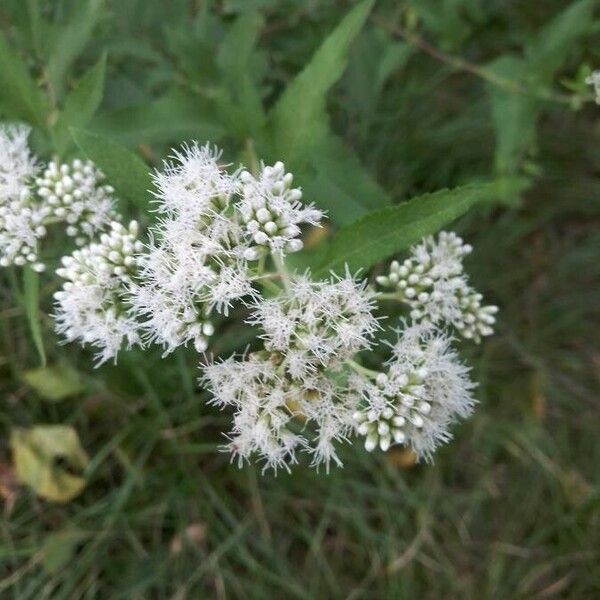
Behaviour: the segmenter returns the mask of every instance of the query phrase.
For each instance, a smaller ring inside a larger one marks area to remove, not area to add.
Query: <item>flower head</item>
[[[374,306],[373,295],[364,281],[357,281],[347,273],[345,277],[333,277],[329,280],[313,281],[308,274],[291,278],[288,288],[275,298],[261,299],[255,302],[249,323],[262,327],[266,350],[283,354],[286,371],[293,377],[307,381],[319,370],[325,368],[335,368],[359,351],[369,347],[371,338],[378,328],[378,322],[373,313]]]
[[[29,188],[38,170],[36,159],[30,152],[28,144],[29,128],[22,125],[0,125],[0,266],[6,267],[13,264],[19,266],[29,264],[37,271],[42,271],[45,267],[39,260],[39,240],[47,234],[44,220],[50,212],[45,206],[39,204]]]
[[[410,316],[415,321],[425,321],[435,324],[447,323],[452,325],[466,338],[479,342],[483,336],[490,336],[493,332],[493,326],[498,308],[493,305],[482,305],[482,295],[476,292],[469,284],[463,266],[463,258],[471,252],[473,248],[454,233],[441,232],[437,240],[430,236],[411,249],[410,256],[401,264],[397,261],[391,262],[389,274],[377,278],[377,284],[395,290],[399,298],[411,308]]]
[[[74,251],[72,255],[62,258],[62,268],[57,269],[57,275],[66,280],[61,290],[55,293],[56,304],[55,309],[56,330],[69,341],[79,340],[84,344],[89,344],[98,349],[98,365],[114,357],[125,342],[127,348],[140,341],[136,322],[129,313],[127,302],[128,288],[132,283],[139,267],[137,255],[144,248],[137,238],[139,225],[133,220],[127,228],[118,222],[112,222],[110,231],[102,235],[99,241]]]
[[[465,418],[472,412],[474,401],[471,393],[475,386],[469,377],[469,369],[460,362],[458,356],[451,346],[451,338],[430,324],[422,323],[407,327],[399,333],[398,340],[392,350],[392,357],[388,363],[388,370],[379,374],[373,382],[358,376],[352,377],[351,386],[362,395],[363,405],[354,415],[358,434],[365,436],[365,448],[370,451],[379,445],[382,450],[387,450],[392,443],[408,444],[418,456],[429,460],[437,447],[451,438],[450,426],[460,418]]]
[[[218,163],[221,156],[221,151],[209,145],[200,146],[195,142],[189,145],[184,143],[179,150],[173,148],[170,162],[165,160],[163,170],[154,173],[153,178],[156,189],[157,207],[160,212],[181,216],[185,214],[192,218],[197,218],[222,209],[228,204],[237,187],[237,174],[231,175]]]
[[[302,195],[301,189],[292,187],[293,175],[286,172],[283,162],[278,162],[271,166],[263,166],[257,178],[247,171],[243,171],[240,176],[241,184],[241,199],[237,207],[240,213],[251,242],[245,256],[250,260],[255,260],[269,251],[283,255],[301,250],[303,245],[299,238],[301,231],[299,226],[305,222],[316,226],[324,215],[312,205],[304,205],[300,202]]]
[[[77,244],[82,245],[91,240],[99,233],[109,228],[112,221],[118,218],[115,210],[114,189],[104,182],[105,178],[99,169],[90,161],[76,159],[69,163],[60,164],[52,160],[36,180],[36,192],[49,211],[49,216],[67,223],[66,234],[74,238]]]

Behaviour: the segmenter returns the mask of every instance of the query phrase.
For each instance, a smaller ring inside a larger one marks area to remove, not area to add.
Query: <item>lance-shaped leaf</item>
[[[98,134],[83,130],[72,128],[71,132],[76,143],[88,158],[94,162],[107,178],[109,184],[113,186],[119,199],[147,211],[151,197],[150,190],[152,182],[148,167],[138,156],[114,141]]]
[[[106,55],[104,54],[101,58],[80,80],[66,98],[64,107],[55,126],[57,151],[62,154],[72,140],[69,130],[70,127],[82,128],[87,125],[100,105],[103,95],[106,65]]]
[[[277,157],[287,161],[295,168],[302,162],[306,160],[315,143],[327,135],[329,130],[325,108],[326,96],[331,87],[341,76],[345,67],[350,45],[366,20],[373,5],[373,0],[365,0],[354,7],[327,38],[300,74],[288,85],[271,112],[269,125],[270,129],[272,150]]]
[[[405,203],[370,213],[357,221],[341,228],[333,240],[323,261],[317,270],[317,274],[323,274],[329,271],[342,271],[347,264],[351,271],[368,268],[377,262],[417,242],[424,236],[434,233],[463,214],[476,203],[488,200],[497,194],[497,186],[493,184],[474,184],[448,190],[443,190],[417,197]]]
[[[9,46],[1,34],[0,37],[0,102],[6,115],[12,118],[22,119],[45,129],[48,110],[48,104],[44,95],[31,76],[27,67],[21,59]]]

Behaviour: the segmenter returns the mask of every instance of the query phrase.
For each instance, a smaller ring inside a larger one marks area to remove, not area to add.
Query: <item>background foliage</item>
[[[72,346],[58,346],[49,316],[54,283],[50,277],[20,282],[16,271],[3,272],[0,290],[0,492],[5,506],[0,539],[0,595],[17,598],[591,598],[600,594],[600,498],[598,425],[600,265],[600,113],[583,81],[600,59],[598,3],[592,0],[383,0],[358,3],[324,0],[172,0],[4,0],[0,8],[0,116],[32,124],[36,149],[43,157],[88,154],[110,175],[127,212],[151,217],[145,163],[157,166],[172,144],[188,138],[219,143],[228,159],[248,161],[254,152],[268,160],[283,157],[310,199],[328,211],[333,230],[375,211],[420,211],[437,196],[422,197],[416,208],[391,205],[444,188],[488,182],[484,199],[456,226],[476,248],[469,265],[476,286],[502,308],[498,334],[470,353],[480,385],[478,411],[431,466],[414,465],[409,454],[365,455],[361,449],[345,449],[345,467],[326,476],[304,468],[273,478],[248,467],[240,471],[216,450],[227,416],[205,407],[195,383],[198,356],[185,351],[163,360],[157,353],[127,352],[118,365],[92,370],[90,355]],[[80,441],[52,432],[64,445],[45,456],[49,487],[68,481],[85,489],[68,504],[49,503],[15,484],[9,439],[38,424],[71,426]],[[355,248],[344,227],[336,242],[314,234],[308,259],[313,265],[334,266],[340,247]],[[214,352],[229,353],[247,343],[248,334],[231,320],[224,322]],[[64,240],[55,239],[50,254],[60,257]],[[373,236],[372,213],[359,226]],[[38,370],[44,347],[50,369]],[[393,250],[383,244],[373,262]]]

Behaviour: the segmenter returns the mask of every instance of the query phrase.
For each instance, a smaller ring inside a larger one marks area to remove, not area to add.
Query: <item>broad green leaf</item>
[[[64,25],[60,25],[55,32],[54,41],[50,49],[48,64],[48,76],[55,93],[60,98],[64,89],[67,72],[89,42],[102,15],[104,0],[87,0],[83,2],[75,3],[68,20]]]
[[[532,79],[546,83],[550,82],[554,73],[563,64],[575,42],[579,37],[591,31],[594,22],[592,13],[597,5],[597,0],[579,0],[572,3],[541,29],[535,40],[527,49],[527,62],[528,72]]]
[[[23,298],[24,308],[32,338],[40,359],[42,366],[46,366],[46,357],[40,323],[39,304],[39,274],[26,265],[23,270],[23,289],[24,287]]]
[[[84,388],[83,383],[77,371],[66,365],[58,364],[51,366],[27,370],[22,375],[23,380],[39,394],[44,399],[55,402],[74,396],[82,392]]]
[[[76,143],[86,156],[96,164],[107,178],[110,185],[114,187],[117,195],[120,199],[137,207],[147,211],[151,199],[150,190],[152,182],[148,167],[138,156],[114,141],[98,134],[83,130],[72,128],[71,132]]]
[[[218,122],[216,111],[213,103],[174,89],[151,103],[121,109],[100,115],[92,121],[91,129],[112,136],[121,143],[132,146],[141,143],[174,143],[183,139],[190,139],[217,141],[225,135],[225,128]]]
[[[350,45],[362,27],[370,12],[374,0],[365,0],[358,4],[349,12],[316,52],[309,63],[302,71],[287,87],[274,107],[270,116],[270,124],[271,146],[274,156],[290,163],[292,167],[296,168],[308,159],[315,144],[327,134],[329,129],[325,106],[327,93],[343,73]]]
[[[90,537],[90,533],[72,527],[68,527],[60,531],[49,533],[45,538],[41,549],[42,553],[42,565],[45,571],[51,575],[58,573],[62,569],[67,567],[73,558],[79,544]]]
[[[1,33],[0,36],[0,103],[7,117],[21,119],[45,129],[48,110],[47,100],[43,93],[31,76],[27,67],[21,59],[9,46]]]
[[[316,147],[315,160],[311,162],[311,167],[308,176],[298,178],[304,189],[304,197],[327,211],[329,217],[334,223],[342,225],[356,220],[370,210],[382,208],[389,204],[389,199],[386,193],[364,168],[357,157],[344,144],[337,136],[330,135]]]
[[[103,95],[106,64],[106,53],[101,58],[80,80],[66,98],[63,109],[55,126],[57,150],[61,155],[72,141],[69,128],[74,127],[81,128],[87,125],[100,105]]]
[[[88,456],[81,445],[77,433],[72,427],[60,425],[39,425],[28,429],[17,428],[11,432],[10,441],[16,475],[20,483],[31,487],[36,494],[50,501],[62,503],[70,501],[84,489],[85,478],[73,474],[70,470],[83,471],[89,462]],[[59,459],[68,464],[69,470],[60,465]]]
[[[424,236],[434,233],[463,214],[476,203],[488,200],[496,194],[496,186],[492,184],[474,184],[423,195],[402,204],[370,213],[359,220],[341,228],[331,243],[325,258],[316,273],[323,274],[329,271],[341,271],[347,266],[353,272],[359,269],[367,269],[377,262],[417,242]]]

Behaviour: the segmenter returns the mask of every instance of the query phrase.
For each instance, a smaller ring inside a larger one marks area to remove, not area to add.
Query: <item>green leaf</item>
[[[250,137],[256,137],[260,129],[264,127],[266,118],[258,84],[265,67],[265,60],[255,49],[264,20],[260,14],[251,11],[238,17],[229,30],[219,48],[217,62],[223,77],[224,86],[218,98],[218,106],[221,117],[227,124],[229,130],[241,140]]]
[[[527,49],[527,55],[528,71],[533,79],[546,83],[550,82],[555,71],[559,69],[569,55],[569,51],[575,46],[574,42],[580,37],[591,31],[594,23],[593,14],[594,9],[597,4],[596,0],[579,0],[572,3],[541,29],[535,40]]]
[[[19,482],[32,488],[36,494],[50,501],[62,503],[70,501],[84,489],[85,478],[73,474],[70,470],[83,471],[89,462],[89,458],[81,445],[76,431],[71,426],[55,425],[39,425],[28,429],[17,428],[11,432],[10,443],[13,455],[13,461],[16,475]],[[69,471],[57,461],[63,460],[68,466]]]
[[[66,365],[59,364],[51,366],[38,368],[25,371],[22,375],[23,380],[39,394],[43,398],[50,401],[55,402],[74,396],[80,393],[84,390],[84,386],[80,376],[74,369]]]
[[[97,165],[107,178],[110,185],[114,187],[117,195],[121,200],[148,211],[151,198],[150,191],[152,181],[148,166],[136,155],[119,144],[101,135],[84,130],[71,128],[71,132],[76,143],[85,155]]]
[[[42,128],[46,128],[46,119],[48,112],[48,104],[46,98],[31,76],[27,67],[21,59],[8,45],[4,38],[0,34],[0,104],[8,117],[22,119],[30,123],[35,124]]]
[[[299,180],[303,187],[305,197],[328,212],[328,217],[337,224],[345,224],[357,219],[370,210],[382,208],[389,204],[389,198],[386,193],[364,168],[357,157],[337,136],[331,135],[320,143],[315,154],[315,160],[311,162],[312,172],[306,177],[299,176]]]
[[[67,527],[66,529],[48,534],[44,540],[41,550],[42,554],[42,565],[44,569],[48,574],[52,575],[57,573],[62,569],[67,567],[73,558],[79,544],[90,537],[90,533],[71,527]]]
[[[331,243],[325,259],[317,270],[317,276],[332,271],[341,271],[347,265],[350,270],[367,269],[377,262],[417,242],[424,236],[434,233],[463,214],[476,203],[488,200],[496,194],[496,186],[492,184],[474,184],[448,190],[443,190],[417,197],[405,203],[370,213],[359,220],[342,228]]]
[[[42,29],[43,23],[40,5],[39,4],[39,0],[26,0],[27,12],[29,17],[29,21],[32,44],[37,57],[41,57],[42,51]]]
[[[94,119],[90,127],[94,130],[109,134],[121,143],[132,146],[141,143],[176,143],[182,138],[217,141],[225,135],[225,129],[217,120],[217,115],[213,103],[178,90],[174,90],[148,104],[124,108],[100,115]]]
[[[39,304],[39,274],[26,265],[23,270],[23,279],[24,289],[23,298],[24,308],[32,338],[40,359],[42,366],[46,366],[46,357],[40,323]]]
[[[487,89],[490,97],[492,118],[496,139],[496,143],[494,157],[496,174],[502,178],[513,176],[517,174],[528,151],[534,144],[539,105],[538,100],[530,95],[517,93],[495,85],[488,84]],[[527,69],[523,60],[515,57],[506,56],[498,59],[489,66],[490,71],[506,79],[519,82]],[[509,204],[515,204],[518,198],[508,187],[505,192],[499,196],[502,201]]]
[[[62,154],[71,142],[72,138],[69,131],[69,127],[85,127],[89,122],[100,105],[103,95],[106,65],[106,53],[101,58],[79,81],[65,100],[64,107],[55,126],[56,134],[56,144],[58,153]]]
[[[340,77],[344,70],[350,45],[362,27],[372,8],[374,0],[365,0],[354,7],[327,38],[316,52],[309,63],[284,91],[272,111],[269,125],[273,155],[291,163],[295,169],[308,159],[315,144],[327,134],[329,130],[326,112],[326,96],[331,87]]]
[[[50,49],[48,64],[48,75],[56,95],[60,98],[64,89],[66,75],[72,64],[81,54],[83,50],[90,41],[101,16],[101,10],[105,0],[87,0],[75,4],[76,8],[72,10],[68,20],[64,25],[57,28],[54,38],[54,42]]]

